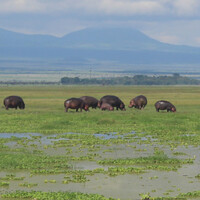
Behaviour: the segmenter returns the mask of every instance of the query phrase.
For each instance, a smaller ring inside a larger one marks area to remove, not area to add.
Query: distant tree
[[[183,77],[176,73],[172,75],[174,76],[152,76],[154,77],[143,75],[136,75],[133,77],[124,76],[126,77],[107,78],[99,79],[94,78],[90,79],[86,78],[85,79],[81,79],[78,77],[71,78],[67,77],[63,77],[60,82],[63,84],[83,84],[81,85],[92,84],[111,85],[184,85],[200,85],[200,81],[198,80],[191,79],[186,77]]]
[[[180,77],[180,74],[178,73],[173,73],[173,77]]]

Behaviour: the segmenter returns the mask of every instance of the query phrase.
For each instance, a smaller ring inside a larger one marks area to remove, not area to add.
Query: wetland
[[[200,153],[200,127],[199,123],[200,113],[200,86],[155,86],[149,87],[143,86],[36,86],[1,86],[0,100],[10,95],[18,95],[24,98],[26,106],[25,110],[0,109],[0,183],[0,191],[1,199],[89,199],[118,199],[122,200],[157,199],[200,199]],[[112,94],[120,97],[126,105],[127,111],[115,111],[111,112],[92,109],[88,112],[64,112],[64,101],[71,97],[79,97],[85,95],[93,96],[99,99],[106,94]],[[157,113],[154,107],[154,102],[163,99],[170,100],[177,108],[177,113],[168,113],[164,111]],[[127,106],[132,98],[141,94],[145,95],[149,102],[144,110],[138,110]]]

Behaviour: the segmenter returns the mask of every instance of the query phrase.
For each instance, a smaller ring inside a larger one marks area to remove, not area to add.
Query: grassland
[[[91,86],[46,86],[39,86],[35,87],[31,86],[26,86],[6,87],[0,87],[0,99],[2,103],[5,97],[11,95],[18,95],[24,98],[26,106],[26,110],[11,110],[7,111],[2,107],[0,116],[1,128],[0,132],[5,133],[32,133],[65,133],[69,132],[82,133],[106,133],[113,132],[128,133],[135,130],[138,133],[144,132],[152,136],[166,141],[167,137],[170,137],[170,140],[186,140],[185,134],[193,135],[194,141],[195,142],[199,143],[199,134],[195,134],[200,131],[200,127],[198,120],[200,117],[199,109],[200,105],[200,87],[133,87],[117,86],[113,87]],[[89,112],[75,113],[73,109],[70,113],[64,113],[64,100],[71,97],[79,97],[83,95],[90,95],[99,98],[107,94],[112,94],[120,97],[126,105],[127,111],[103,112],[99,110],[92,110]],[[148,104],[144,111],[140,111],[135,109],[131,109],[127,107],[131,98],[140,94],[147,96],[148,100]],[[177,108],[177,113],[167,113],[164,111],[161,113],[155,113],[154,103],[157,101],[163,99],[171,101]],[[191,143],[191,138],[187,141]]]
[[[19,95],[24,99],[26,106],[25,110],[16,110],[12,109],[6,110],[2,107],[0,111],[0,133],[9,133],[40,133],[45,135],[41,135],[21,138],[15,137],[0,139],[0,178],[1,184],[0,188],[1,198],[16,199],[26,198],[31,199],[56,199],[107,199],[110,195],[103,196],[90,194],[84,189],[77,193],[69,192],[64,189],[60,192],[63,185],[86,184],[102,177],[106,177],[104,181],[125,176],[132,176],[139,181],[145,180],[140,185],[152,180],[152,186],[160,177],[159,172],[183,174],[179,170],[186,166],[194,166],[193,179],[186,180],[186,184],[199,184],[199,174],[195,170],[200,161],[194,154],[199,155],[200,131],[199,119],[200,115],[200,87],[190,86],[141,87],[124,86],[12,86],[0,86],[0,101],[10,95]],[[112,94],[120,97],[126,105],[127,111],[115,111],[111,112],[92,109],[88,112],[77,113],[73,110],[67,113],[64,112],[64,102],[67,98],[88,95],[100,98],[107,94]],[[200,198],[199,191],[192,190],[182,191],[176,186],[172,185],[159,199],[170,199],[170,194],[175,199],[180,197],[186,199],[192,196]],[[127,107],[131,98],[141,94],[145,95],[148,99],[148,106],[142,111]],[[177,113],[168,113],[164,111],[157,113],[153,104],[160,99],[171,101],[177,108]],[[90,164],[95,163],[95,169],[76,169],[77,162],[83,166],[85,162]],[[54,183],[54,189],[59,188],[52,193],[41,191],[45,182],[48,187]],[[17,183],[23,192],[9,193],[13,183]],[[154,198],[160,189],[151,189],[151,194]],[[52,143],[43,144],[42,137],[46,137],[45,141],[52,139]],[[146,177],[145,173],[149,173],[153,170],[153,175]],[[30,192],[27,188],[36,188],[34,192]],[[42,181],[33,177],[42,176]],[[104,139],[103,137],[109,137],[111,133],[111,139]],[[118,198],[117,194],[109,199]],[[125,199],[139,199],[134,197]],[[98,133],[100,137],[94,135]],[[143,188],[145,193],[147,189]],[[4,194],[7,190],[8,194]]]

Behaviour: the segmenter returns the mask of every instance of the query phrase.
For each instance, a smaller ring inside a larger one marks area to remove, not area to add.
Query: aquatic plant
[[[8,182],[0,182],[0,187],[4,187],[9,186],[10,183]]]
[[[155,151],[153,156],[145,157],[134,158],[118,159],[108,159],[100,160],[99,159],[98,164],[105,165],[145,165],[146,168],[149,169],[159,169],[163,170],[167,169],[168,171],[171,167],[171,170],[177,170],[183,164],[191,164],[193,163],[193,159],[185,159],[169,158],[164,152],[160,151]]]
[[[0,180],[16,180],[16,181],[20,180],[24,180],[25,177],[24,176],[22,177],[16,177],[16,175],[14,174],[6,174],[6,176],[4,177],[0,177]]]
[[[37,183],[31,183],[25,182],[23,183],[19,183],[19,186],[24,187],[30,188],[34,187],[38,185]]]
[[[23,199],[33,199],[42,200],[50,199],[69,200],[116,200],[113,198],[107,198],[102,195],[96,194],[86,194],[78,192],[39,192],[35,191],[29,192],[21,191],[17,191],[13,193],[3,194],[1,196],[2,199],[6,199],[6,198],[10,199],[14,199],[18,198]]]

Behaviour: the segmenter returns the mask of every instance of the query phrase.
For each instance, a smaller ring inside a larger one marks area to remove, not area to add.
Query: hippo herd
[[[80,108],[81,113],[83,111],[81,110],[89,111],[89,107],[96,109],[97,107],[101,109],[102,110],[106,110],[113,111],[115,107],[117,111],[119,108],[120,110],[125,111],[125,105],[122,100],[118,97],[113,95],[107,95],[105,96],[104,96],[99,100],[93,97],[89,96],[83,96],[79,98],[73,98],[67,99],[64,103],[65,111],[68,112],[68,109],[75,109],[77,113]],[[25,104],[22,98],[18,96],[9,96],[4,99],[4,105],[7,110],[10,108],[20,109],[24,109],[25,108]],[[140,95],[136,97],[132,99],[131,99],[130,103],[128,107],[130,108],[134,107],[138,109],[144,109],[147,104],[147,99],[144,95]],[[176,112],[176,108],[173,104],[168,101],[160,100],[155,103],[155,107],[157,112],[159,112],[159,110],[167,110],[167,112],[171,111],[172,112]]]
[[[119,97],[112,95],[107,95],[105,96],[104,96],[99,100],[93,97],[89,96],[83,96],[79,98],[73,98],[67,99],[64,103],[65,111],[68,112],[68,109],[76,109],[76,113],[77,112],[79,108],[81,112],[83,108],[85,111],[89,111],[89,107],[94,108],[96,109],[97,107],[101,109],[102,110],[106,110],[113,111],[115,107],[117,111],[118,109],[123,110],[127,110],[125,109],[125,105],[123,102]],[[130,103],[128,107],[130,108],[134,107],[141,110],[142,109],[144,109],[147,104],[147,99],[145,96],[141,95],[140,95],[136,97],[132,99],[131,99]],[[157,112],[159,112],[159,110],[167,110],[167,112],[176,112],[176,108],[173,104],[168,101],[160,100],[155,103],[155,107]]]
[[[104,96],[99,100],[93,97],[89,96],[83,96],[79,98],[73,98],[67,99],[64,103],[65,111],[68,112],[68,109],[76,109],[76,111],[84,109],[85,111],[89,111],[89,107],[94,108],[96,109],[97,107],[101,109],[102,110],[106,110],[113,111],[116,106],[116,110],[120,109],[121,110],[125,111],[125,104],[121,100],[119,97],[111,95],[107,95],[105,96]],[[130,108],[134,107],[141,110],[142,109],[144,109],[147,104],[147,99],[145,96],[141,95],[139,95],[131,100],[129,105],[129,109]],[[155,103],[155,107],[157,112],[159,112],[159,110],[167,110],[167,112],[171,111],[172,112],[176,112],[176,109],[174,105],[168,101],[160,100]]]

